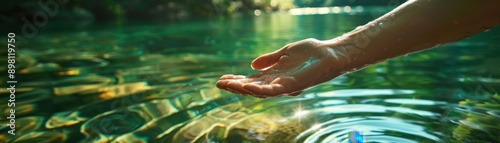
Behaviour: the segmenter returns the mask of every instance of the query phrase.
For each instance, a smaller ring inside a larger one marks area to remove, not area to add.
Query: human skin
[[[490,29],[500,24],[500,0],[410,0],[384,15],[339,37],[329,40],[306,39],[289,44],[278,50],[258,57],[250,64],[253,68],[261,71],[249,76],[227,74],[222,76],[216,84],[218,88],[242,95],[251,95],[258,98],[275,97],[285,95],[295,96],[300,94],[303,90],[330,80],[340,75],[355,71],[365,67],[388,59],[431,48],[465,38]]]

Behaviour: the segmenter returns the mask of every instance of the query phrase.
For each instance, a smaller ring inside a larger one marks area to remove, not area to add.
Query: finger
[[[242,94],[236,91],[234,91],[230,89],[224,89],[226,90],[233,93],[238,94]]]
[[[247,78],[244,76],[225,75],[222,77],[216,83],[217,88],[226,89],[229,82],[235,82],[250,83],[250,82],[254,83],[258,83],[261,81],[254,81],[254,79]]]
[[[243,79],[247,77],[242,75],[237,75],[227,74],[229,75],[225,75],[221,76],[219,80],[232,79]]]
[[[232,81],[227,84],[227,89],[237,92],[240,94],[253,94],[253,93],[248,91],[243,88],[243,87],[245,83],[237,81]]]
[[[283,85],[285,89],[289,89],[286,91],[294,91],[294,88],[297,88],[293,85],[297,85],[297,82],[294,77],[279,77],[275,79],[270,83],[273,84],[278,84]]]
[[[262,85],[263,83],[263,81],[251,81],[253,82],[249,82],[249,84],[253,84]]]
[[[248,83],[250,84],[246,84],[242,87],[246,90],[250,92],[254,93],[256,94],[252,94],[255,96],[256,95],[263,95],[260,92],[261,89],[262,91],[262,85],[255,84],[253,83]]]
[[[251,65],[253,69],[261,70],[271,66],[277,63],[286,50],[287,48],[287,46],[284,47],[274,52],[265,54],[258,57],[254,60],[252,61]]]
[[[246,92],[243,90],[237,90],[229,88],[228,86],[231,81],[232,80],[219,80],[216,84],[216,86],[220,89],[226,90],[230,92],[243,95],[243,96],[247,96],[249,93],[250,92]],[[235,85],[231,84],[232,87],[234,88]]]
[[[217,81],[216,86],[221,89],[229,91],[237,94],[241,94],[246,96],[248,94],[253,94],[250,92],[246,91],[243,89],[242,88],[242,84],[246,83],[244,82],[260,83],[259,81],[254,81],[252,82],[251,79],[238,79],[236,80],[230,79],[228,80],[221,80]]]
[[[271,85],[276,85],[274,84],[281,85],[282,85],[284,89],[284,93],[281,93],[291,96],[296,96],[300,95],[303,91],[303,89],[293,85],[297,85],[296,80],[295,78],[291,77],[281,77],[276,79],[271,82]]]
[[[284,86],[279,84],[272,84],[270,85],[263,85],[262,87],[261,94],[275,97],[276,96],[280,95],[286,92],[284,91],[286,90]]]
[[[218,82],[217,80],[216,87],[222,89],[227,89],[227,85],[229,82],[229,80],[219,80]]]
[[[284,86],[279,84],[264,85],[260,85],[251,83],[247,84],[246,83],[243,87],[245,90],[250,92],[254,94],[254,96],[259,97],[270,97],[277,96],[281,94],[285,93],[286,90]]]

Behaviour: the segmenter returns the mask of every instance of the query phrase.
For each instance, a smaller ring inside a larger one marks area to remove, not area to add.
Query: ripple
[[[10,142],[18,136],[20,136],[27,134],[31,132],[34,132],[43,128],[43,124],[45,120],[45,118],[41,116],[30,116],[28,117],[16,118],[15,123],[15,133],[17,136],[6,136],[0,135],[0,142],[5,141]],[[0,127],[0,131],[4,133],[6,133],[10,130],[11,130],[9,123],[11,121],[7,120],[2,120],[1,122],[0,120],[0,124],[5,125],[5,126]]]
[[[386,113],[391,112],[407,114],[412,114],[424,116],[429,117],[436,117],[440,114],[430,112],[428,111],[424,111],[407,108],[401,107],[389,107],[374,105],[353,104],[349,105],[346,105],[330,107],[323,108],[319,109],[315,109],[315,111],[320,111],[324,113],[331,114],[355,113],[357,112],[362,113]]]
[[[415,99],[386,99],[383,101],[390,103],[400,104],[411,105],[420,105],[431,106],[441,104],[446,104],[446,102],[434,101],[429,100]]]
[[[386,89],[346,89],[344,90],[337,90],[325,92],[320,92],[316,94],[317,96],[322,97],[343,97],[362,96],[370,96],[397,95],[410,95],[416,92],[413,90],[406,90]]]
[[[50,143],[61,142],[65,142],[67,138],[67,136],[62,133],[53,131],[55,132],[31,132],[23,135],[13,141],[13,142],[18,143],[35,143],[33,142],[40,143]]]
[[[16,117],[21,117],[29,115],[44,115],[49,114],[53,108],[52,99],[52,95],[49,90],[38,88],[16,88],[14,97],[15,101],[15,105],[14,106],[16,110]],[[2,120],[10,115],[10,107],[8,107],[8,104],[1,104],[0,108],[1,113],[0,116]],[[9,101],[11,97],[10,91],[5,89],[0,89],[0,99],[4,101]]]
[[[320,128],[316,128],[308,130],[299,135],[295,140],[295,142],[322,142],[326,143],[337,142],[347,142],[349,139],[349,134],[354,130],[362,133],[366,142],[397,142],[401,141],[410,142],[440,142],[440,139],[436,136],[427,132],[425,128],[417,122],[413,121],[397,119],[398,118],[385,117],[368,116],[364,117],[348,117],[335,119],[319,124]]]

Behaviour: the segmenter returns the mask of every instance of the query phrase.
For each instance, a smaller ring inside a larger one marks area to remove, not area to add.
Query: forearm
[[[497,15],[500,11],[500,1],[496,0],[418,0],[414,1],[409,1],[383,16],[341,37],[326,42],[324,46],[332,48],[335,52],[337,57],[343,60],[345,64],[339,67],[340,72],[350,71],[362,68],[366,65],[373,64],[391,58],[426,49],[465,38],[488,29],[492,28],[500,23],[500,17]]]

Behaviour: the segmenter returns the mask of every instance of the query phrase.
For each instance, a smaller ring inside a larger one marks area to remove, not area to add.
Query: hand
[[[325,42],[314,39],[307,39],[289,44],[274,52],[262,55],[255,59],[251,64],[252,68],[260,70],[261,71],[248,77],[240,75],[223,75],[216,84],[218,88],[230,91],[231,92],[244,95],[251,95],[260,98],[272,97],[286,95],[297,96],[305,89],[332,79],[341,73],[334,70],[339,66],[342,66],[335,52],[332,48],[324,46]]]

